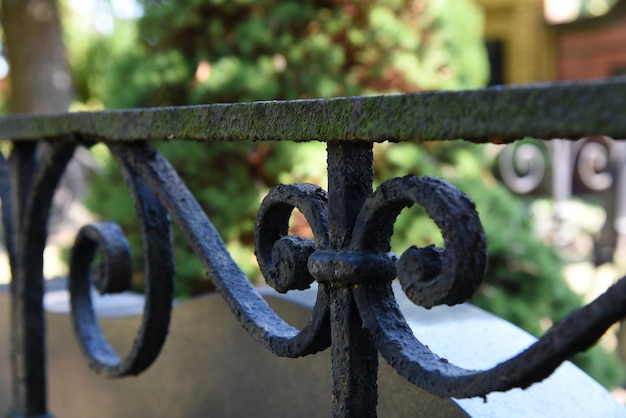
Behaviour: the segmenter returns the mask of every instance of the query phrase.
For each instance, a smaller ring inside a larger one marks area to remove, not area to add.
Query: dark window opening
[[[501,40],[486,40],[485,44],[488,56],[490,72],[488,86],[499,85],[504,84],[504,42]]]

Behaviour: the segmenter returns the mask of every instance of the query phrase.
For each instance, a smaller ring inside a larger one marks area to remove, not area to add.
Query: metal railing
[[[373,191],[373,142],[387,141],[463,139],[474,142],[509,143],[524,137],[576,139],[593,135],[626,138],[626,80],[498,88],[473,91],[421,93],[371,97],[207,105],[188,107],[125,110],[39,116],[19,115],[0,118],[0,138],[14,142],[9,160],[0,155],[0,193],[12,272],[11,294],[13,407],[15,417],[47,416],[42,269],[47,217],[55,187],[76,146],[104,142],[121,166],[136,204],[143,237],[146,272],[146,302],[142,323],[130,352],[122,358],[109,346],[98,325],[88,292],[91,284],[105,294],[129,287],[130,259],[126,242],[118,226],[106,222],[82,227],[71,253],[69,281],[73,324],[82,350],[92,370],[109,378],[138,374],[155,360],[165,340],[172,306],[174,276],[169,217],[180,227],[215,286],[250,336],[278,356],[297,357],[331,348],[333,379],[333,410],[336,417],[376,417],[378,352],[407,380],[429,392],[444,397],[483,397],[491,392],[526,387],[549,376],[562,361],[595,343],[610,325],[626,316],[626,280],[622,279],[597,300],[570,315],[521,354],[484,371],[465,370],[432,353],[409,329],[394,299],[390,282],[397,277],[412,302],[427,307],[465,302],[479,286],[487,261],[487,244],[479,217],[470,198],[446,181],[431,177],[405,177],[388,180]],[[219,234],[167,161],[148,142],[174,138],[209,142],[249,140],[327,141],[329,192],[310,184],[280,185],[271,190],[260,206],[255,232],[255,252],[265,281],[281,292],[305,288],[314,281],[319,282],[317,299],[310,321],[300,331],[289,325],[270,308],[229,255]],[[446,249],[412,247],[400,256],[390,252],[390,241],[396,216],[413,203],[423,206],[442,232]],[[288,221],[292,208],[298,208],[309,222],[316,240],[287,235]],[[91,276],[93,256],[98,248],[102,257],[98,275]]]
[[[506,186],[512,191],[518,194],[550,194],[555,203],[554,216],[556,222],[555,241],[562,246],[568,244],[568,238],[560,237],[560,222],[567,217],[567,202],[577,195],[587,199],[594,198],[600,202],[606,214],[606,221],[593,239],[593,262],[597,265],[611,262],[616,254],[620,237],[626,237],[626,142],[618,141],[602,136],[580,138],[576,141],[568,141],[554,140],[549,142],[530,140],[507,145],[498,156],[499,175]]]

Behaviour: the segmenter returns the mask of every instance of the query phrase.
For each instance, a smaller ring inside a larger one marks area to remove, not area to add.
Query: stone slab
[[[57,288],[46,295],[48,334],[49,405],[51,413],[59,417],[89,416],[93,418],[128,417],[315,417],[330,416],[331,392],[330,360],[328,351],[298,359],[278,358],[250,339],[218,295],[210,295],[179,303],[174,310],[169,336],[162,353],[153,366],[140,376],[118,380],[108,380],[95,375],[88,369],[78,349],[67,312],[67,293]],[[626,409],[603,388],[573,365],[566,363],[550,378],[528,389],[490,394],[486,403],[482,399],[448,400],[432,396],[408,383],[381,359],[379,417],[386,417],[588,417],[626,417]],[[490,367],[524,348],[535,339],[504,321],[470,305],[424,309],[414,306],[399,293],[399,302],[409,323],[418,337],[440,355],[464,367],[473,368]],[[122,354],[128,350],[139,325],[143,299],[134,295],[120,295],[96,302],[101,324],[112,345]],[[316,291],[294,292],[282,296],[267,288],[260,288],[261,292],[280,315],[296,326],[307,322]],[[8,349],[9,333],[9,295],[0,293],[0,413],[6,412],[10,404]]]

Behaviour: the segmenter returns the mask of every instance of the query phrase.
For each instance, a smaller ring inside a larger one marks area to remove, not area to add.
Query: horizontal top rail
[[[364,97],[275,101],[119,110],[42,115],[13,115],[0,118],[0,138],[13,140],[70,139],[120,141],[177,139],[203,141],[273,140],[312,141],[333,141],[354,140],[374,142],[416,140],[422,141],[460,139],[476,142],[511,142],[522,137],[575,139],[593,135],[604,135],[616,138],[626,138],[626,77],[617,77],[609,81],[544,84],[490,88],[478,90],[415,93]]]

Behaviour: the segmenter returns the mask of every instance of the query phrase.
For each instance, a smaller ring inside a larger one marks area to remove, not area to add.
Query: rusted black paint
[[[257,219],[255,231],[255,250],[261,271],[268,284],[283,294],[290,290],[302,290],[308,288],[314,279],[308,271],[307,264],[309,257],[317,247],[324,248],[328,247],[329,238],[328,233],[328,211],[327,207],[328,197],[327,193],[318,186],[310,184],[299,184],[295,185],[281,185],[272,189],[263,201],[257,215]],[[315,242],[309,239],[288,235],[289,219],[293,208],[298,208],[304,215],[312,229],[315,237]]]
[[[626,277],[597,300],[568,317],[523,353],[486,371],[465,370],[435,355],[414,336],[399,310],[391,289],[391,280],[398,276],[409,299],[423,307],[461,303],[471,296],[480,283],[486,264],[486,239],[472,200],[449,183],[432,177],[393,178],[372,191],[373,171],[372,141],[454,139],[510,141],[526,135],[576,138],[596,133],[626,138],[626,81],[490,89],[471,92],[425,93],[391,96],[154,109],[36,117],[23,116],[0,118],[0,135],[16,140],[9,164],[0,157],[0,190],[13,274],[12,292],[14,409],[17,416],[46,416],[45,369],[41,270],[48,209],[57,182],[76,144],[105,140],[119,162],[134,199],[143,235],[147,301],[142,324],[130,353],[122,360],[108,345],[99,328],[88,296],[91,282],[103,293],[119,291],[128,287],[129,255],[119,227],[106,223],[87,226],[80,231],[72,254],[70,280],[73,321],[84,353],[93,369],[109,378],[137,374],[153,363],[166,337],[172,301],[173,277],[169,215],[177,223],[205,268],[210,279],[248,333],[270,351],[285,358],[303,356],[331,347],[333,378],[333,414],[337,417],[376,417],[378,352],[410,382],[438,396],[463,398],[527,386],[548,376],[563,360],[593,344],[611,324],[626,316]],[[309,322],[300,330],[289,325],[268,306],[229,255],[219,234],[174,170],[146,141],[173,138],[206,140],[275,139],[328,141],[329,192],[311,184],[283,185],[273,188],[260,206],[255,231],[255,250],[263,276],[280,293],[308,287],[314,280],[318,282],[318,297]],[[390,251],[390,241],[397,215],[412,204],[421,204],[442,231],[446,248],[412,247],[399,257]],[[314,239],[288,235],[288,220],[293,209],[298,207],[312,227]],[[101,266],[91,266],[95,250],[103,254]],[[30,141],[54,137],[52,146]],[[95,267],[100,276],[91,277]]]
[[[330,342],[328,318],[329,295],[326,286],[319,286],[317,302],[310,322],[299,331],[288,324],[273,311],[258,293],[245,275],[228,254],[225,244],[195,199],[167,161],[146,143],[110,144],[113,151],[124,156],[127,162],[148,185],[172,217],[188,240],[192,249],[203,263],[208,275],[235,315],[252,337],[261,343],[269,350],[278,355],[288,357],[298,357],[326,349]]]
[[[43,254],[47,232],[47,219],[54,191],[66,165],[73,154],[75,145],[69,142],[54,145],[19,143],[14,144],[10,160],[12,174],[10,203],[12,212],[11,222],[12,234],[11,238],[13,247],[11,293],[12,349],[11,354],[12,366],[14,409],[13,413],[17,416],[47,416],[46,402],[45,349],[45,327],[43,311]]]
[[[83,352],[93,370],[108,377],[119,377],[138,374],[147,368],[158,356],[167,335],[172,305],[174,285],[174,270],[169,218],[165,210],[145,183],[125,161],[124,154],[114,150],[114,154],[119,162],[134,200],[141,230],[143,245],[145,298],[144,313],[141,325],[130,352],[124,359],[120,359],[107,342],[99,326],[91,302],[90,286],[93,282],[100,293],[113,293],[127,290],[130,286],[132,272],[130,254],[127,242],[119,226],[112,223],[102,223],[85,226],[79,231],[70,259],[70,273],[68,279],[68,287],[70,292],[72,320]],[[102,253],[99,278],[92,278],[91,264],[98,249]]]
[[[444,180],[432,177],[420,177],[409,176],[390,180],[382,184],[365,204],[359,215],[351,249],[386,254],[390,249],[390,240],[396,218],[402,209],[417,203],[421,205],[441,230],[445,243],[446,249],[433,253],[428,250],[409,249],[399,258],[397,275],[407,296],[415,303],[428,308],[444,303],[450,305],[465,302],[477,289],[482,279],[486,266],[486,238],[473,202],[457,188]],[[442,271],[434,271],[430,266],[442,264]],[[430,252],[430,259],[422,261]],[[438,252],[442,254],[443,260],[439,260]]]
[[[352,283],[331,283],[331,350],[333,381],[333,396],[332,401],[334,417],[375,417],[378,396],[377,389],[378,356],[371,337],[363,329],[360,317],[352,296]],[[326,250],[341,253],[348,249],[358,212],[372,191],[373,175],[373,153],[371,144],[353,142],[341,143],[328,143],[329,213],[329,224],[330,246]],[[340,272],[332,272],[335,277],[343,275],[343,271],[354,269],[348,263]]]
[[[444,397],[466,398],[484,396],[495,391],[504,391],[518,387],[525,388],[548,377],[561,363],[574,354],[585,350],[595,343],[611,325],[626,315],[626,306],[623,302],[626,297],[626,277],[624,277],[592,303],[576,311],[551,329],[537,342],[513,358],[484,371],[465,370],[438,356],[417,340],[404,320],[389,285],[381,285],[375,289],[358,289],[355,293],[355,299],[362,315],[364,327],[370,331],[382,356],[406,379],[432,393]]]
[[[359,313],[354,301],[351,286],[342,285],[332,287],[331,317],[332,341],[331,350],[333,381],[332,403],[333,417],[338,418],[343,417],[364,418],[377,416],[378,389],[377,381],[378,365],[378,354],[370,335],[364,331]]]
[[[389,281],[393,280],[396,276],[396,257],[393,253],[379,254],[348,250],[339,252],[335,251],[316,251],[311,254],[308,261],[308,268],[311,274],[320,283],[328,282],[337,285],[343,285],[364,283],[368,282]]]
[[[119,293],[130,289],[132,280],[132,273],[130,249],[121,229],[117,224],[110,222],[103,222],[82,227],[79,232],[72,250],[73,253],[70,258],[70,266],[82,265],[83,272],[82,276],[86,277],[91,274],[91,280],[86,284],[90,284],[101,294],[110,294]],[[92,267],[91,262],[99,249],[102,259],[98,265]],[[74,274],[70,274],[70,279],[75,281]]]

